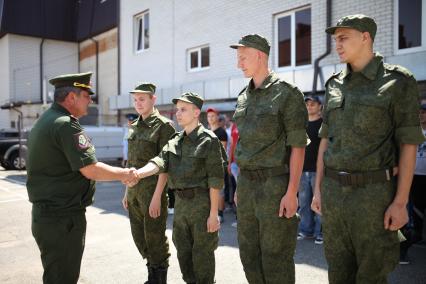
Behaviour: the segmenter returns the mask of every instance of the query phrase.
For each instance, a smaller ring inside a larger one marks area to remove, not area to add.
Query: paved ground
[[[141,283],[146,277],[146,271],[144,263],[141,259],[132,240],[126,212],[121,207],[120,201],[123,193],[123,186],[118,183],[98,183],[95,204],[87,209],[88,228],[85,251],[82,264],[81,275],[79,283]],[[30,214],[31,208],[24,185],[25,177],[25,172],[4,171],[0,167],[0,283],[41,283],[42,268],[39,257],[39,251],[31,234],[30,225]],[[220,245],[216,253],[216,278],[218,284],[227,283],[236,284],[247,283],[240,263],[236,235],[236,229],[231,226],[234,218],[229,212],[220,232]],[[296,283],[320,284],[327,283],[327,267],[322,246],[313,244],[312,240],[298,241],[295,259],[296,265]],[[413,263],[405,266],[398,266],[390,277],[389,282],[395,284],[403,283],[422,284],[426,283],[426,245],[412,247],[408,254]],[[168,280],[172,284],[182,283],[175,249],[170,241],[172,257]],[[167,234],[171,240],[171,224],[173,216],[169,216]]]

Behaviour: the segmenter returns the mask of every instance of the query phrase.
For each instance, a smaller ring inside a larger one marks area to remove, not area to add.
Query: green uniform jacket
[[[334,75],[326,82],[326,95],[324,117],[319,136],[328,139],[328,147],[324,156],[325,167],[348,172],[363,171],[386,169],[396,166],[398,162],[398,149],[400,144],[420,144],[425,140],[420,127],[418,114],[419,108],[419,94],[416,81],[412,74],[406,69],[400,66],[383,63],[382,55],[376,54],[370,63],[360,72],[352,72],[349,66],[341,72]]]
[[[251,80],[248,86],[239,94],[234,119],[236,121],[240,135],[235,154],[237,163],[241,169],[254,169],[279,167],[288,165],[289,153],[289,147],[305,147],[307,143],[306,127],[308,122],[307,117],[307,111],[302,92],[296,87],[282,80],[272,71],[259,88],[254,89],[253,81]]]
[[[144,120],[140,117],[133,122],[129,130],[128,139],[128,166],[131,167],[140,168],[147,164],[149,160],[158,155],[163,147],[165,146],[170,138],[175,132],[174,128],[171,121],[163,116],[155,109],[153,113]],[[136,185],[132,188],[145,188],[148,186],[155,188],[157,182],[158,176],[152,176],[145,179],[143,179]]]
[[[196,187],[222,189],[224,182],[224,166],[226,162],[223,157],[222,144],[213,132],[204,128],[201,124],[188,135],[183,131],[176,133],[168,142],[161,151],[160,155],[150,160],[160,168],[160,172],[167,172],[169,176],[168,183],[170,188],[191,188]]]
[[[79,169],[96,162],[95,149],[81,127],[77,118],[73,117],[66,109],[57,103],[53,104],[38,120],[30,133],[28,144],[27,188],[30,201],[34,204],[33,212],[48,215],[70,215],[78,211],[84,211],[86,206],[92,204],[95,187],[95,182],[86,178],[80,173]]]

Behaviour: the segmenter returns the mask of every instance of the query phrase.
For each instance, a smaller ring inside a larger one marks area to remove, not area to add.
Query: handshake
[[[133,168],[126,168],[122,169],[123,171],[121,175],[120,181],[127,186],[131,187],[135,185],[139,182],[140,178],[138,174],[138,172],[136,168],[132,167]]]

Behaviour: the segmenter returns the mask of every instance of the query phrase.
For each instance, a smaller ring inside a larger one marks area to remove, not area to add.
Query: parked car
[[[19,132],[16,130],[6,130],[2,129],[0,132],[0,165],[7,170],[16,170],[25,169],[26,165],[27,143],[28,131],[21,131],[21,139],[19,139]]]

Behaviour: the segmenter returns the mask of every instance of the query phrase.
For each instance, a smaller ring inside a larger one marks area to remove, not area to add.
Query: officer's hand
[[[160,216],[161,212],[161,196],[158,197],[155,193],[151,201],[149,208],[149,214],[152,218],[156,218]]]
[[[321,197],[320,193],[315,193],[312,200],[311,207],[312,211],[320,215],[322,215],[321,210]]]
[[[289,218],[293,217],[296,213],[298,205],[298,202],[296,194],[288,191],[281,200],[280,204],[279,213],[279,217],[284,217]]]
[[[399,229],[408,223],[408,214],[407,210],[406,205],[402,204],[392,203],[391,204],[386,211],[384,217],[384,227],[386,230],[395,231]]]
[[[212,233],[218,231],[220,228],[220,222],[218,216],[210,215],[208,219],[207,220],[207,232]]]
[[[125,169],[126,171],[122,179],[123,184],[127,185],[128,187],[132,187],[138,183],[139,182],[139,178],[136,169],[132,167],[133,168]]]

